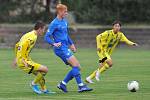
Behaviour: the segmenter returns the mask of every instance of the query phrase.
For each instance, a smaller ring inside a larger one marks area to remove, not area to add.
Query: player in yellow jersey
[[[96,39],[97,45],[97,53],[99,57],[99,65],[98,69],[94,71],[91,75],[86,78],[86,82],[91,83],[93,83],[92,79],[94,78],[98,81],[99,81],[99,77],[101,73],[102,73],[107,69],[111,67],[112,67],[113,63],[112,58],[111,60],[111,55],[113,51],[118,44],[120,42],[124,42],[129,45],[135,46],[139,46],[137,44],[127,39],[123,33],[121,32],[120,31],[121,25],[120,21],[115,21],[113,24],[113,29],[111,30],[107,30],[104,32],[98,35],[97,35]]]
[[[44,94],[53,93],[53,92],[48,91],[45,85],[45,81],[44,77],[48,71],[48,68],[46,66],[36,63],[29,57],[29,52],[30,54],[31,50],[35,44],[38,36],[43,34],[45,30],[45,25],[42,21],[38,21],[35,25],[33,30],[23,35],[18,43],[17,43],[15,48],[16,58],[14,62],[14,65],[16,61],[16,63],[20,69],[21,69],[25,72],[29,74],[31,74],[31,73],[35,75],[35,79],[31,82],[31,85],[30,83],[32,89],[35,93],[39,94],[46,93]],[[39,83],[40,84],[41,90],[39,88],[37,84]]]

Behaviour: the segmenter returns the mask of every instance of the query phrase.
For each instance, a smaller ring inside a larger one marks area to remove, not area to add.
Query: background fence
[[[77,47],[82,47],[95,48],[96,46],[96,35],[97,35],[107,29],[111,29],[111,27],[103,27],[101,28],[78,28],[78,30],[79,31],[75,32],[72,30],[71,29],[70,34]],[[10,26],[12,25],[5,26],[1,25],[0,28],[0,47],[13,47],[14,45],[20,38],[23,34],[31,30],[32,28],[32,26],[30,25],[25,25],[23,26],[19,25],[15,26],[17,25]],[[122,28],[122,32],[127,36],[127,38],[140,44],[142,48],[143,47],[146,48],[150,48],[150,28],[147,27],[147,28],[140,27],[136,28],[131,28],[127,27],[129,28]],[[36,46],[37,47],[47,48],[50,47],[43,39],[43,36],[40,36],[38,40]],[[123,46],[123,43],[122,45],[119,46]]]

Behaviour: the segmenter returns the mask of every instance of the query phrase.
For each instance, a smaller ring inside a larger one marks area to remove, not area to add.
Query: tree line
[[[4,22],[13,23],[17,23],[19,22],[24,23],[28,23],[36,21],[38,19],[45,20],[43,21],[48,22],[52,20],[55,15],[55,11],[54,9],[56,3],[57,5],[58,1],[60,1],[68,6],[68,10],[72,12],[71,14],[73,15],[77,23],[104,24],[108,24],[115,20],[120,20],[125,23],[150,23],[150,8],[149,3],[150,5],[150,0],[0,0],[0,23],[6,23]]]

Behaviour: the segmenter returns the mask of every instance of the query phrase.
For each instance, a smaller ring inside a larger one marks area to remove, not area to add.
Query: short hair
[[[56,9],[57,13],[60,9],[61,10],[67,9],[67,6],[63,4],[57,4]]]
[[[112,23],[113,27],[115,24],[119,24],[121,26],[122,25],[120,21],[118,20],[117,20]]]
[[[35,30],[39,30],[37,29],[42,28],[45,26],[45,23],[41,21],[37,21],[34,27]]]

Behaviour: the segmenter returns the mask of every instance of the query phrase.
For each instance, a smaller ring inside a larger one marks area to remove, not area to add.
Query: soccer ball
[[[135,91],[139,90],[139,83],[136,81],[129,81],[127,85],[128,90],[131,92],[137,92]]]

